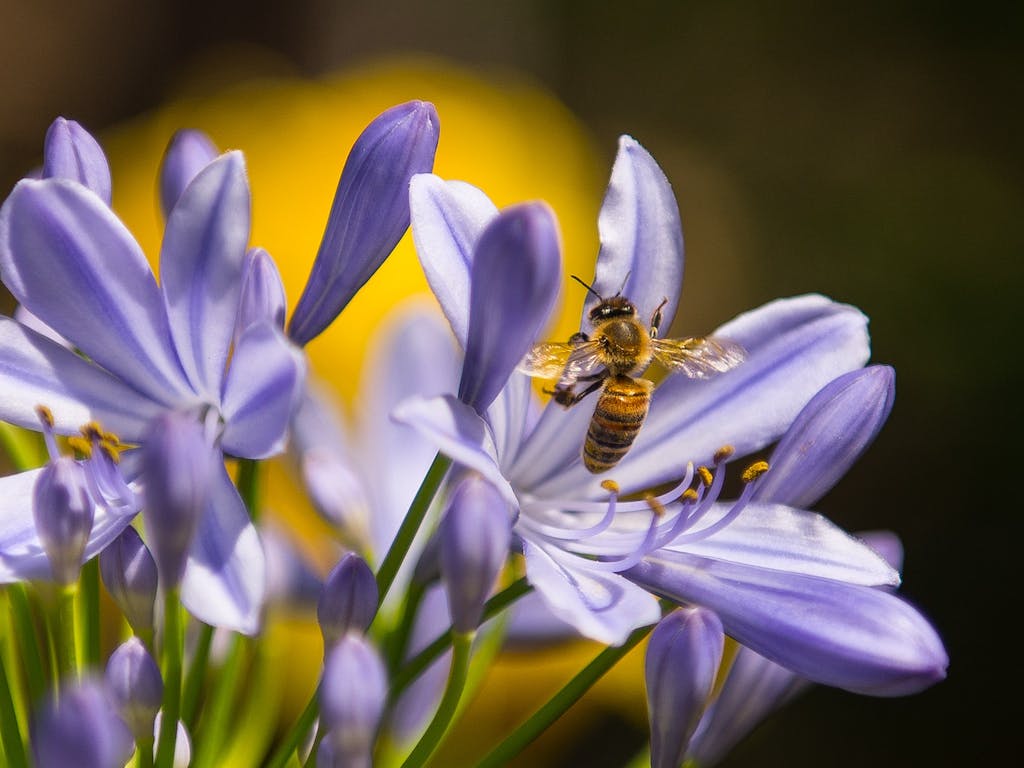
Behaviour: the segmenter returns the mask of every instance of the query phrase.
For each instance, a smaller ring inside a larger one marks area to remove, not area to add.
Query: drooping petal
[[[196,390],[211,402],[217,402],[238,311],[243,262],[249,237],[250,219],[250,197],[243,156],[237,151],[226,154],[206,166],[183,191],[167,221],[160,257],[161,288],[165,297],[172,335],[183,368]]]
[[[505,209],[486,226],[476,246],[470,286],[470,313],[464,366],[458,397],[482,414],[492,402],[524,355],[535,342],[552,309],[560,284],[560,247],[556,221],[550,209],[543,203],[530,203]]]
[[[633,630],[657,622],[660,617],[660,609],[657,601],[653,596],[616,573],[585,568],[585,560],[525,539],[523,546],[528,579],[555,615],[573,626],[585,637],[611,645],[621,645]]]
[[[224,469],[220,468],[215,473],[210,500],[193,543],[181,588],[182,602],[192,615],[208,624],[251,635],[259,631],[260,613],[265,591],[265,558],[256,530],[234,485]]]
[[[165,218],[169,217],[172,210],[186,188],[202,169],[212,162],[219,154],[217,148],[209,137],[203,132],[193,129],[181,129],[173,135],[162,159],[159,176],[160,201]]]
[[[193,396],[173,348],[167,318],[159,288],[141,250],[123,224],[97,196],[77,183],[53,179],[20,182],[5,202],[0,218],[0,266],[5,284],[22,304],[48,325],[75,344],[85,355],[156,401],[171,405]]]
[[[433,105],[427,102],[413,101],[389,109],[370,123],[354,144],[341,175],[322,241],[305,288],[291,319],[288,333],[302,347],[325,329],[343,309],[355,293],[375,272],[398,243],[409,224],[409,182],[413,175],[431,171],[438,139],[439,121]]]
[[[41,178],[62,178],[78,182],[91,190],[109,206],[111,202],[111,174],[105,154],[95,138],[76,121],[58,117],[50,126],[47,132],[44,145],[44,162]]]
[[[400,404],[393,412],[393,418],[400,423],[407,424],[415,429],[455,462],[478,472],[486,478],[509,504],[518,510],[518,501],[514,492],[498,466],[495,446],[488,425],[472,408],[450,395],[431,398],[413,397]]]
[[[286,310],[286,300],[284,288],[278,269],[273,259],[267,251],[261,248],[252,248],[247,252],[244,263],[240,297],[236,327],[236,338],[251,325],[258,322],[266,321],[283,330]]]
[[[5,394],[0,400],[0,419],[31,429],[38,429],[40,423],[35,407],[42,405],[48,406],[54,417],[56,431],[61,434],[75,434],[87,422],[96,421],[117,434],[126,442],[136,442],[144,435],[146,424],[162,410],[159,404],[68,349],[6,317],[0,317],[0,388]]]
[[[675,314],[683,276],[684,248],[679,212],[673,191],[663,172],[648,152],[630,136],[622,136],[610,180],[598,219],[598,226],[601,245],[592,286],[597,293],[606,298],[620,293],[635,303],[640,321],[649,322],[656,308],[666,298],[662,313],[662,331],[669,327]],[[581,328],[589,329],[588,314],[598,303],[598,298],[588,292],[585,301]]]
[[[289,422],[303,387],[306,366],[304,354],[290,343],[281,331],[268,321],[250,326],[242,335],[234,351],[229,371],[224,384],[222,413],[226,423],[222,443],[226,452],[246,458],[263,458],[280,452],[284,447]]]
[[[771,660],[810,680],[864,694],[883,696],[909,695],[944,679],[949,658],[935,630],[914,607],[885,590],[706,559],[687,554],[660,551],[624,574],[640,585],[674,601],[706,606],[719,614],[727,634]]]
[[[808,508],[812,506],[840,480],[872,442],[886,420],[893,405],[895,372],[890,366],[872,366],[842,375],[828,384],[805,406],[773,452],[770,460],[771,470],[758,485],[754,498]]]
[[[410,189],[411,226],[417,253],[429,285],[439,303],[461,347],[465,350],[468,337],[470,294],[470,272],[474,246],[487,223],[497,214],[497,208],[481,190],[462,181],[446,181],[432,174],[419,174],[412,178]]]

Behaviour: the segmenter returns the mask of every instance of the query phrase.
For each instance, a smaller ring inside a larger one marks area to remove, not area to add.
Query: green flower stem
[[[232,646],[218,679],[211,699],[201,725],[201,737],[197,740],[199,747],[194,766],[198,768],[219,765],[220,752],[229,728],[246,654],[247,642],[245,636],[235,635]]]
[[[193,731],[201,692],[206,673],[213,634],[213,627],[206,624],[200,624],[197,642],[185,679],[180,718],[188,727],[191,733]]]
[[[452,631],[453,655],[447,685],[434,717],[413,750],[402,764],[402,768],[419,768],[426,765],[442,741],[455,717],[461,697],[467,681],[472,643],[475,633],[461,633]]]
[[[448,649],[452,642],[452,633],[448,631],[438,637],[407,662],[394,676],[389,693],[389,700],[394,703],[403,691],[438,658]],[[481,624],[496,616],[517,600],[532,590],[525,577],[521,577],[489,599],[484,608]]]
[[[267,768],[283,768],[289,763],[302,739],[308,734],[319,713],[319,684],[303,711],[276,750],[267,764]]]
[[[261,500],[260,487],[260,462],[250,459],[239,459],[236,486],[250,514],[250,517],[254,523],[258,521],[258,514]]]
[[[136,768],[153,768],[154,764],[153,748],[156,740],[152,737],[140,740],[136,742],[137,747],[136,752]]]
[[[377,583],[379,595],[378,606],[383,603],[422,523],[440,485],[451,464],[451,460],[439,453],[431,465],[377,573]]]
[[[9,768],[27,768],[28,764],[17,716],[17,711],[12,695],[12,687],[8,678],[6,669],[8,659],[6,655],[0,662],[0,742],[3,746],[3,755]]]
[[[78,589],[78,584],[58,586],[57,629],[57,657],[60,681],[67,681],[78,675],[76,644],[75,600]]]
[[[163,658],[163,676],[164,690],[161,725],[157,745],[156,763],[157,768],[172,768],[181,700],[182,661],[184,638],[184,630],[180,606],[180,592],[178,587],[166,590],[164,597]]]
[[[20,656],[25,672],[30,702],[38,702],[45,693],[47,685],[42,655],[40,649],[45,646],[38,634],[25,584],[12,584],[6,588],[11,614],[14,637],[17,641]]]
[[[495,768],[506,764],[563,715],[608,671],[651,632],[653,625],[635,630],[622,646],[605,648],[568,683],[477,764],[477,768]]]
[[[83,636],[81,646],[83,653],[83,667],[88,668],[95,668],[99,666],[100,660],[100,624],[99,579],[98,558],[94,557],[83,566],[81,574],[78,626]]]

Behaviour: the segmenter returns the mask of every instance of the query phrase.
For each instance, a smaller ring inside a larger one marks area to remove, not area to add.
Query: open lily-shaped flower
[[[207,426],[217,450],[211,493],[192,548],[182,587],[182,600],[194,615],[211,624],[251,633],[257,629],[264,586],[264,557],[256,531],[219,457],[222,453],[245,458],[262,458],[282,451],[288,422],[304,373],[304,359],[273,322],[253,322],[235,337],[250,218],[250,194],[242,154],[230,151],[196,170],[169,212],[161,253],[159,286],[137,242],[85,177],[19,181],[0,211],[0,270],[4,283],[24,308],[73,346],[69,348],[6,317],[0,318],[0,419],[37,430],[36,406],[48,407],[57,434],[74,434],[83,424],[97,422],[127,445],[141,445],[154,418],[171,411],[187,413]],[[1,480],[0,581],[36,578],[46,563],[35,532],[28,498],[38,471],[29,471]],[[97,554],[129,524],[136,509],[115,516],[101,509],[86,548],[86,558]],[[90,143],[93,174],[98,161]]]
[[[726,632],[769,654],[790,643],[784,662],[808,678],[849,689],[881,691],[886,682],[934,682],[941,644],[913,608],[888,604],[893,624],[879,627],[874,586],[896,584],[899,576],[874,552],[821,517],[790,506],[756,500],[758,466],[739,501],[723,504],[718,502],[728,458],[752,453],[779,439],[815,393],[837,376],[865,365],[869,352],[866,319],[858,310],[815,295],[776,301],[737,318],[714,332],[746,348],[746,361],[732,372],[704,381],[671,376],[655,390],[647,420],[631,451],[604,481],[585,470],[579,454],[592,411],[583,405],[566,410],[550,403],[542,412],[534,400],[529,379],[513,371],[546,318],[554,294],[532,289],[559,281],[557,240],[545,235],[515,252],[490,254],[487,234],[502,217],[478,189],[421,175],[412,184],[413,233],[427,276],[466,354],[458,396],[410,399],[396,410],[394,417],[417,428],[455,461],[484,475],[519,513],[513,530],[525,556],[528,578],[555,614],[586,636],[620,644],[634,628],[656,622],[660,613],[654,593],[719,612]],[[593,288],[600,295],[626,295],[645,318],[661,303],[665,328],[674,314],[683,256],[678,212],[670,186],[651,156],[633,140],[623,137],[599,220],[601,246]],[[899,670],[870,651],[878,643],[909,649]],[[626,502],[619,499],[684,477],[676,489],[657,498]],[[692,563],[704,582],[664,563],[678,556]],[[698,491],[687,493],[695,465],[706,465]],[[771,609],[752,610],[749,602],[771,594]]]

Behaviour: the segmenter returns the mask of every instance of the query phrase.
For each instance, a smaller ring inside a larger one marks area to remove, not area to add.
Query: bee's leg
[[[554,391],[554,400],[567,409],[571,407],[593,392],[602,387],[607,376],[606,374],[602,374],[583,391],[577,393],[571,388]]]
[[[653,313],[650,325],[650,334],[651,338],[657,338],[662,319],[662,310],[669,300],[665,297]]]

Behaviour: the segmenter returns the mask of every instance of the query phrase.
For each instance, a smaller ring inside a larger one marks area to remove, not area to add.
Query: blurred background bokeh
[[[870,316],[875,360],[896,366],[897,404],[880,440],[819,508],[848,530],[891,528],[901,535],[907,552],[903,593],[930,615],[948,644],[951,660],[949,680],[914,698],[879,701],[819,687],[776,715],[735,751],[727,766],[874,766],[979,765],[997,761],[1013,738],[1019,676],[1012,629],[1019,615],[1020,507],[1015,494],[1016,439],[1021,432],[1018,355],[1024,244],[1024,156],[1019,106],[1024,96],[1024,5],[1017,3],[942,4],[918,2],[835,3],[726,1],[716,4],[435,0],[250,2],[0,0],[0,190],[40,162],[42,137],[55,115],[71,116],[95,132],[112,154],[116,207],[127,219],[132,178],[147,180],[138,192],[154,233],[138,235],[153,254],[156,220],[151,187],[157,154],[178,116],[208,117],[215,140],[250,152],[260,233],[260,173],[294,186],[279,195],[301,208],[307,159],[274,138],[276,107],[253,108],[269,83],[217,101],[223,90],[256,78],[308,78],[332,84],[331,111],[352,113],[336,140],[340,154],[379,108],[410,98],[437,98],[442,124],[439,172],[480,182],[503,205],[519,190],[550,194],[566,229],[567,249],[585,264],[597,247],[593,221],[619,134],[629,132],[653,152],[676,189],[687,239],[686,280],[676,331],[697,334],[772,298],[816,290],[860,307]],[[606,694],[573,720],[570,737],[549,738],[525,764],[622,765],[645,739],[642,716]],[[308,193],[321,223],[296,246],[297,257],[312,258],[343,154]],[[256,109],[246,130],[215,116],[225,103]],[[307,107],[301,121],[312,134],[332,132],[334,120]],[[515,181],[488,189],[487,162]],[[130,157],[144,146],[148,154],[133,178]],[[520,672],[539,664],[523,657]]]

